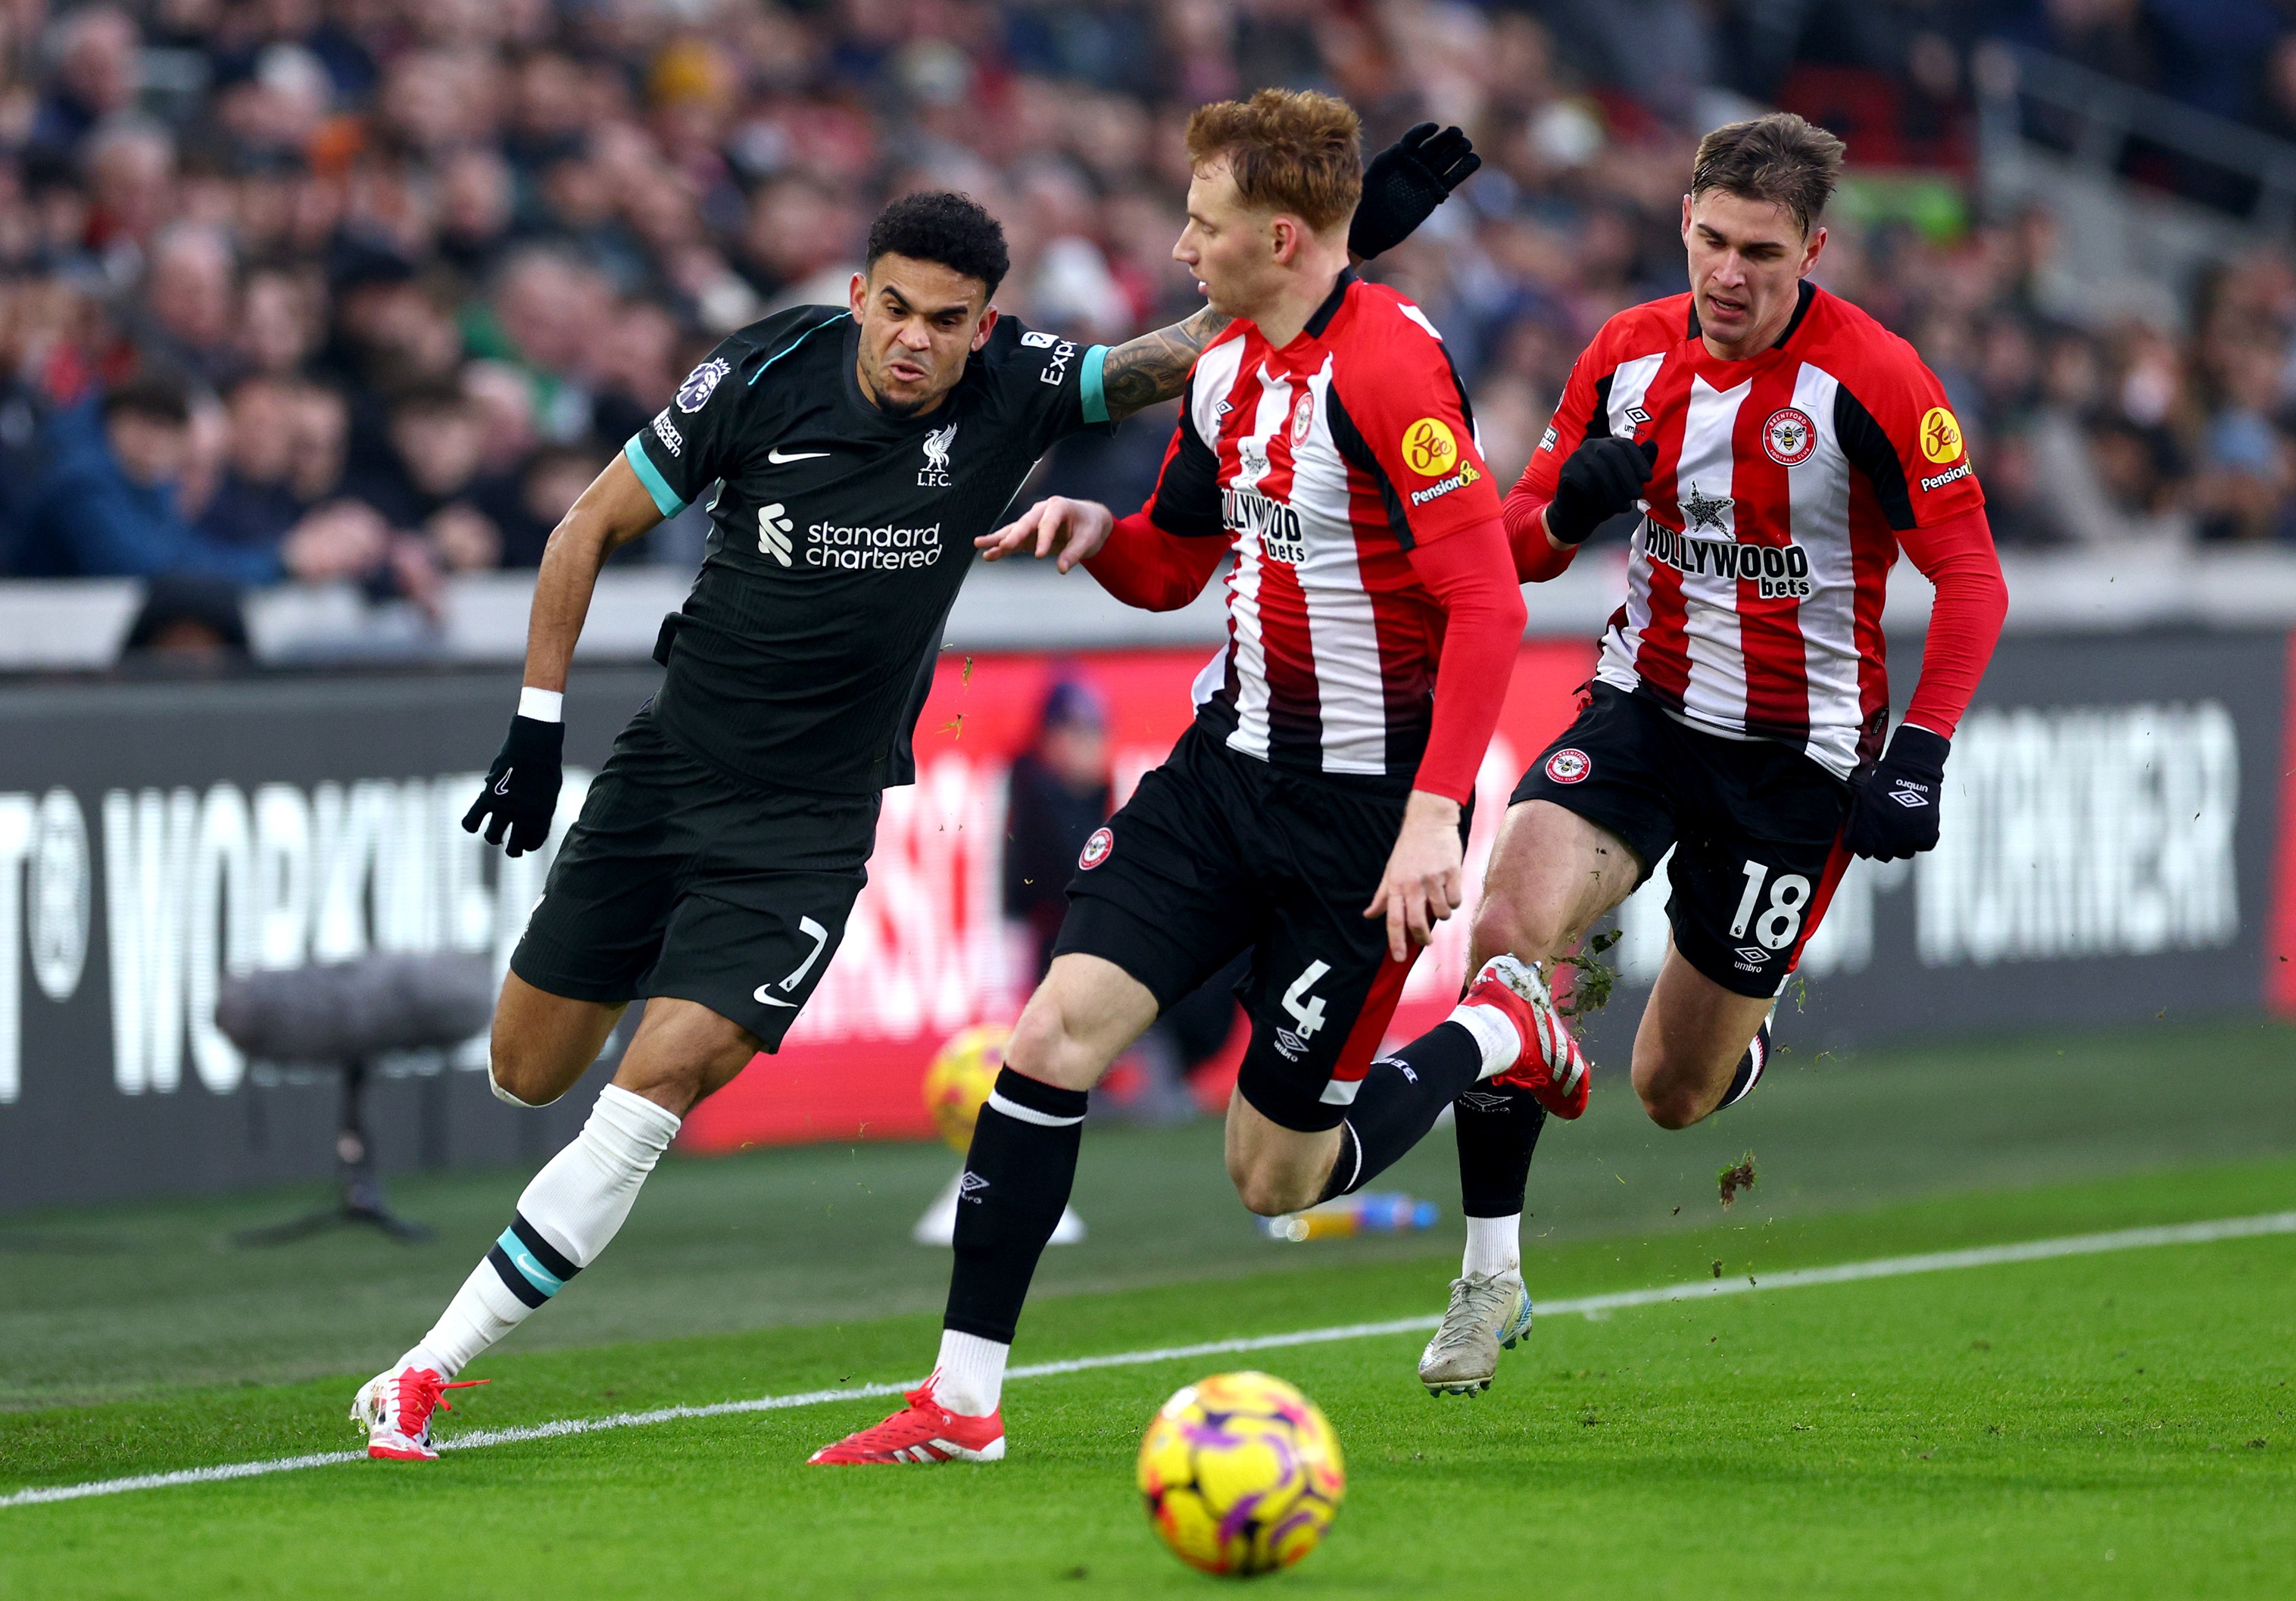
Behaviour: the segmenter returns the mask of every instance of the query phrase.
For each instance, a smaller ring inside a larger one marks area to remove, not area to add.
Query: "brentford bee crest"
[[[1578,748],[1567,748],[1552,753],[1544,767],[1549,780],[1558,784],[1570,784],[1581,782],[1590,774],[1593,763],[1585,752]]]
[[[1807,414],[1796,407],[1787,406],[1774,412],[1765,423],[1762,437],[1765,452],[1775,463],[1790,467],[1798,465],[1809,458],[1815,449],[1816,438],[1815,424]]]

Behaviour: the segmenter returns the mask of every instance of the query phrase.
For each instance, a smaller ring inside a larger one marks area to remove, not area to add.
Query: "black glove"
[[[516,715],[503,746],[488,772],[482,791],[462,821],[465,830],[476,833],[485,823],[487,843],[502,844],[508,831],[507,856],[513,857],[541,849],[549,835],[562,784],[562,723],[544,721]]]
[[[1481,166],[1481,158],[1474,153],[1468,135],[1456,127],[1438,131],[1436,123],[1419,123],[1373,160],[1365,173],[1360,199],[1350,226],[1349,248],[1355,256],[1367,261],[1407,238],[1446,198]]]
[[[1950,749],[1948,739],[1919,727],[1901,725],[1889,743],[1886,753],[1857,792],[1843,842],[1854,855],[1879,860],[1895,860],[1934,849],[1939,838],[1939,807],[1944,764]]]
[[[1608,518],[1633,509],[1653,471],[1658,449],[1655,441],[1638,445],[1630,439],[1603,434],[1585,439],[1561,468],[1556,492],[1546,508],[1547,529],[1557,541],[1572,546],[1581,544]]]

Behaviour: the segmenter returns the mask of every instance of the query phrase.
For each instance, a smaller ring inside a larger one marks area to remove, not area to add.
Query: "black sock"
[[[1447,1021],[1397,1052],[1373,1063],[1342,1128],[1342,1144],[1323,1200],[1358,1190],[1418,1143],[1432,1125],[1443,1107],[1476,1083],[1482,1067],[1481,1047],[1464,1027]]]
[[[1767,1019],[1760,1027],[1737,1067],[1733,1079],[1717,1110],[1731,1106],[1749,1095],[1759,1083],[1765,1069],[1771,1051],[1770,1027]]]
[[[1455,1103],[1455,1131],[1459,1160],[1463,1213],[1469,1217],[1502,1218],[1518,1215],[1524,1211],[1528,1172],[1547,1112],[1527,1088],[1492,1080],[1464,1091]]]
[[[954,1237],[955,1261],[944,1327],[1009,1345],[1039,1257],[1059,1222],[1071,1192],[1088,1094],[1043,1084],[1006,1067],[1000,1070],[992,1096],[981,1110],[966,1158]]]

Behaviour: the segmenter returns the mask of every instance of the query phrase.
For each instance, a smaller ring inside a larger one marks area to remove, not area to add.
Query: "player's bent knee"
[[[1039,995],[1025,1006],[1004,1051],[1004,1063],[1023,1076],[1062,1088],[1089,1089],[1098,1075],[1095,1064],[1087,1064],[1084,1047],[1070,1032],[1060,1005]]]
[[[1645,1082],[1638,1077],[1636,1088],[1647,1116],[1660,1127],[1672,1131],[1685,1129],[1702,1120],[1712,1108],[1707,1104],[1709,1098],[1697,1085],[1670,1075],[1656,1075]]]
[[[1274,1217],[1298,1211],[1312,1203],[1316,1196],[1299,1193],[1277,1176],[1247,1171],[1231,1174],[1240,1199],[1248,1211],[1260,1217]]]
[[[496,1098],[507,1104],[527,1109],[536,1109],[550,1104],[563,1095],[566,1086],[555,1081],[557,1076],[549,1071],[550,1064],[504,1051],[498,1044],[490,1049],[488,1068],[488,1086]]]

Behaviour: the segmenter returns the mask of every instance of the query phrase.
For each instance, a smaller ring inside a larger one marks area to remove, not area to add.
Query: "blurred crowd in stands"
[[[535,564],[555,519],[718,336],[784,303],[841,300],[873,209],[916,185],[970,191],[1006,222],[1016,267],[998,300],[1037,324],[1105,342],[1187,314],[1194,286],[1168,257],[1186,178],[1179,134],[1194,104],[1268,84],[1331,87],[1364,111],[1373,149],[1422,117],[1466,125],[1488,160],[1481,176],[1375,270],[1416,297],[1450,339],[1503,481],[1528,459],[1577,350],[1610,313],[1685,286],[1677,214],[1697,134],[1760,103],[1801,109],[1849,137],[1853,173],[1818,276],[1915,342],[1946,381],[1972,443],[2004,545],[2296,541],[2296,273],[2285,250],[2260,249],[2185,286],[2177,325],[2095,316],[2059,270],[2049,215],[1985,216],[1971,195],[1970,54],[1988,31],[2040,46],[2284,135],[2296,135],[2296,8],[2243,0],[1538,0],[1484,6],[1408,0],[143,0],[133,5],[0,3],[0,576],[201,573],[235,584],[345,579],[431,606],[447,573]],[[1156,414],[1052,464],[1060,486],[1136,504],[1169,423]],[[669,524],[626,558],[692,563],[700,528]]]

